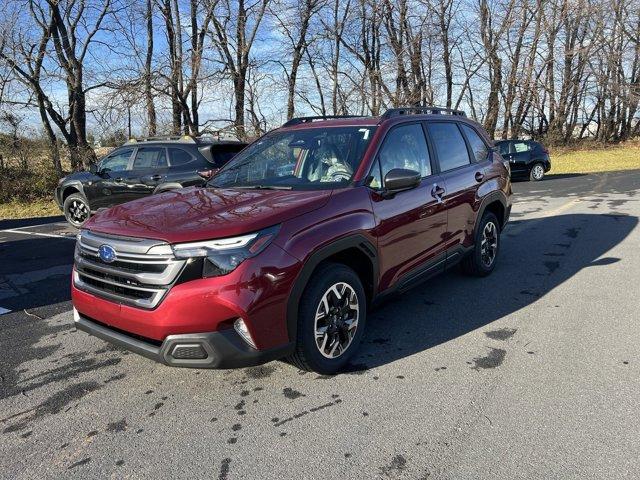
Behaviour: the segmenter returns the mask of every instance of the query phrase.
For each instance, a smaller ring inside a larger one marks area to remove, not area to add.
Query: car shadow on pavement
[[[60,216],[40,217],[24,218],[20,219],[16,219],[0,220],[0,230],[9,229],[21,228],[55,223],[65,221],[65,217],[61,215]]]
[[[624,259],[607,256],[607,252],[620,243],[638,224],[638,217],[619,214],[570,214],[543,218],[523,220],[509,223],[502,236],[502,248],[495,271],[490,276],[482,278],[467,277],[456,269],[428,281],[371,312],[360,350],[352,362],[352,370],[364,370],[389,363],[429,349],[478,329],[488,327],[486,335],[509,335],[509,331],[495,332],[490,327],[493,322],[515,313],[541,299],[548,293],[586,268],[603,268]]]
[[[37,237],[33,236],[21,235],[15,240],[0,242],[0,306],[13,311],[35,308],[59,303],[70,300],[70,280],[75,242],[66,238]]]

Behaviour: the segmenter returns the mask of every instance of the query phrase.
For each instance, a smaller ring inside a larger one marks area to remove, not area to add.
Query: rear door
[[[90,205],[91,210],[94,211],[100,208],[109,207],[126,201],[128,190],[124,180],[127,175],[130,168],[130,162],[134,149],[132,148],[124,148],[116,150],[100,161],[97,170],[97,175],[99,179],[90,184],[84,186],[84,191]]]
[[[137,148],[131,170],[125,175],[125,182],[127,186],[127,197],[126,201],[134,200],[152,194],[157,186],[165,181],[167,174],[167,158],[165,146],[145,146]]]
[[[515,140],[510,142],[510,165],[512,170],[517,172],[524,171],[528,171],[529,164],[531,159],[531,147],[528,142]]]
[[[443,238],[446,228],[446,213],[437,190],[442,179],[434,173],[422,123],[416,122],[395,126],[388,132],[380,148],[371,173],[373,179],[370,183],[372,206],[376,221],[376,233],[380,258],[380,291],[395,285],[403,286],[422,273],[429,271],[434,273],[443,269],[445,252]],[[419,186],[413,189],[401,192],[390,198],[386,198],[382,195],[385,174],[395,168],[404,168],[421,172],[422,180]]]
[[[453,261],[467,248],[472,246],[476,212],[479,201],[478,190],[484,179],[486,163],[476,161],[476,155],[471,146],[467,141],[460,124],[454,121],[433,121],[427,123],[427,129],[441,175],[444,182],[445,191],[443,199],[447,213],[447,220],[446,245],[449,258]],[[482,160],[483,154],[478,147],[478,154]],[[489,157],[487,148],[485,160]]]

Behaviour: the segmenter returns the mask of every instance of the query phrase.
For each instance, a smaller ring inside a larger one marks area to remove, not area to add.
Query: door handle
[[[123,178],[122,177],[118,177],[113,180],[118,183],[119,183],[123,182]]]
[[[431,191],[431,195],[438,201],[438,203],[442,202],[442,197],[445,193],[445,189],[436,184],[433,184],[433,187]]]
[[[152,181],[157,181],[161,180],[162,176],[158,174],[155,174],[150,177]]]
[[[478,171],[475,174],[475,178],[477,182],[481,182],[483,180],[484,176],[484,174],[482,172]]]

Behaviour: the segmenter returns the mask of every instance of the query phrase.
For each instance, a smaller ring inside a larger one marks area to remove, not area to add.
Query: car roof
[[[449,109],[442,107],[404,107],[391,109],[379,116],[351,116],[303,117],[295,118],[287,122],[276,130],[300,130],[312,128],[355,127],[372,127],[397,124],[411,121],[446,120],[453,120],[479,127],[482,132],[486,135],[481,125],[467,117],[465,113],[459,110]]]
[[[197,147],[219,145],[229,145],[246,146],[247,142],[231,139],[198,138],[186,136],[187,137],[161,139],[163,138],[155,138],[131,139],[123,144],[119,147],[138,147],[150,145],[159,146],[159,145],[174,146],[186,146]]]

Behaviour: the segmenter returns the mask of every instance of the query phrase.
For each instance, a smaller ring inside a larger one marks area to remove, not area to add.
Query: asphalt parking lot
[[[503,234],[502,253],[495,273],[486,279],[473,279],[452,270],[372,312],[361,350],[346,374],[330,377],[300,371],[283,362],[232,371],[204,371],[168,368],[111,346],[74,329],[69,298],[69,284],[75,232],[59,219],[0,222],[0,381],[0,478],[9,478],[350,478],[504,478],[636,478],[640,469],[640,255],[640,171],[589,175],[555,176],[538,183],[516,183],[512,221]]]

